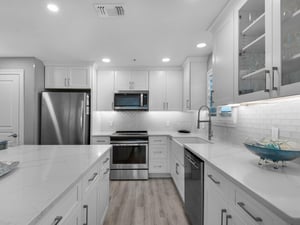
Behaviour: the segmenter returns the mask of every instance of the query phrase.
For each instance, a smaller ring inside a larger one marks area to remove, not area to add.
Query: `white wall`
[[[193,121],[193,113],[177,112],[120,112],[110,111],[108,112],[94,112],[92,120],[94,124],[92,133],[96,134],[95,133],[103,131],[128,130],[137,130],[160,131],[176,131],[179,129],[191,129],[196,121]]]

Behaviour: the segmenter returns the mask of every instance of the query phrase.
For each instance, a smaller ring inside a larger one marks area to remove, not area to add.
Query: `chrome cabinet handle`
[[[274,71],[278,71],[278,67],[272,67],[272,90],[278,90],[278,88],[274,86],[276,85],[273,83],[275,83],[274,78],[275,78]]]
[[[64,217],[60,216],[57,216],[54,220],[51,225],[55,225],[59,224],[59,223],[62,219]]]
[[[15,133],[8,136],[9,137],[17,138],[19,136]]]
[[[227,211],[226,209],[222,209],[221,212],[221,225],[223,225],[224,217],[224,213],[228,212]]]
[[[212,175],[206,175],[216,184],[220,184],[220,181],[215,180]]]
[[[270,76],[270,71],[269,70],[265,70],[265,77],[266,81],[265,88],[264,92],[270,92],[270,90],[267,86],[267,76]]]
[[[109,160],[109,158],[106,158],[103,162],[103,164],[107,163]]]
[[[65,83],[65,87],[69,86],[67,84],[67,78],[64,79],[65,82],[63,83]]]
[[[231,215],[226,215],[226,225],[228,225],[228,220],[233,218],[232,217]]]
[[[90,182],[94,181],[98,174],[99,173],[94,173],[92,177],[89,179],[88,178],[88,182]]]
[[[108,167],[104,173],[103,172],[104,175],[108,174],[108,173],[110,170]]]
[[[179,165],[180,164],[176,163],[176,174],[179,175],[178,169]]]
[[[84,205],[83,207],[85,210],[85,214],[86,212],[85,217],[86,215],[85,219],[85,223],[82,224],[84,225],[88,225],[88,205]]]
[[[236,203],[244,210],[242,211],[244,211],[256,222],[261,222],[263,221],[262,218],[258,217],[255,217],[250,211],[246,209],[245,203],[241,202]]]

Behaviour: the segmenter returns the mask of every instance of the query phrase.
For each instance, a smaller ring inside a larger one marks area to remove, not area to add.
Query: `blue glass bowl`
[[[258,155],[261,159],[265,160],[266,159],[271,160],[275,162],[282,161],[288,161],[293,160],[299,157],[300,157],[300,151],[288,150],[282,150],[270,148],[268,148],[264,146],[259,146],[254,144],[250,144],[244,143],[244,144],[248,150],[249,150],[256,155]]]

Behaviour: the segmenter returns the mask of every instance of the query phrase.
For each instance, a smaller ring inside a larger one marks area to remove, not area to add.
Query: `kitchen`
[[[47,10],[48,1],[1,1],[1,44],[0,73],[1,85],[0,110],[0,140],[8,140],[8,149],[0,151],[0,161],[19,161],[17,168],[0,178],[1,199],[5,202],[0,211],[0,224],[206,224],[300,224],[300,212],[298,208],[300,192],[300,159],[281,163],[262,160],[247,149],[245,144],[258,143],[272,148],[286,147],[298,150],[300,113],[299,102],[299,30],[298,26],[300,2],[296,0],[269,1],[255,0],[210,1],[205,3],[198,1],[165,1],[161,2],[135,1],[118,2],[78,1],[72,4],[68,1],[56,1],[58,8],[51,6],[55,13]],[[38,145],[43,131],[41,124],[43,117],[41,102],[43,98],[41,92],[87,92],[90,98],[85,107],[90,114],[89,145]],[[134,168],[128,168],[125,155],[113,154],[117,149],[136,153]],[[209,105],[209,112],[204,108],[199,111],[201,105]],[[195,46],[201,43],[207,43],[202,49]],[[113,2],[116,6],[115,11],[110,11]],[[19,202],[17,207],[11,202]]]

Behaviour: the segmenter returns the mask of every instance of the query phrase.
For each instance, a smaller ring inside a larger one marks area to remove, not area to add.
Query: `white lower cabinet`
[[[150,136],[149,139],[149,170],[150,176],[155,177],[166,177],[170,173],[169,164],[169,152],[168,137],[166,136]]]
[[[61,198],[37,223],[37,225],[99,225],[103,224],[104,219],[109,203],[109,175],[110,155],[108,150],[101,158],[83,177],[79,182],[66,193]]]
[[[205,163],[205,191],[204,224],[207,225],[276,225],[288,225],[284,222],[280,218],[250,196],[239,187],[232,183],[217,171]]]
[[[172,140],[171,144],[170,157],[170,161],[171,175],[175,185],[177,189],[182,200],[183,202],[184,200],[184,150],[183,146],[177,143],[176,141]]]

